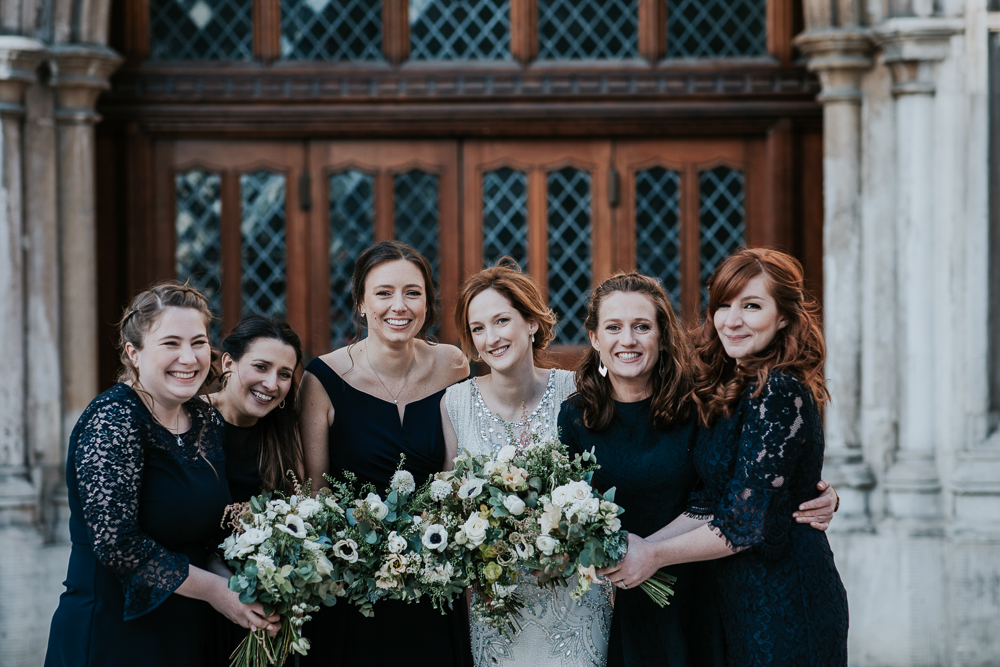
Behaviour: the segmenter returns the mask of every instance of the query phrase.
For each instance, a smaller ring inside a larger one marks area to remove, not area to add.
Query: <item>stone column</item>
[[[823,475],[833,483],[841,497],[841,513],[831,526],[838,530],[869,530],[868,492],[875,483],[871,468],[864,462],[860,435],[862,315],[861,206],[861,76],[872,67],[872,42],[867,30],[855,27],[811,30],[798,36],[794,42],[808,58],[808,68],[819,75],[823,89],[818,98],[824,109],[824,314],[827,355],[825,373],[832,396],[825,418],[827,456]]]
[[[25,304],[26,300],[24,251],[22,123],[24,114],[23,97],[26,86],[36,79],[36,70],[45,55],[45,47],[36,40],[14,36],[0,36],[0,296],[0,357],[8,362],[4,381],[0,383],[0,524],[30,524],[34,521],[37,504],[37,493],[29,478],[29,453],[26,449],[25,407],[26,371]]]
[[[897,279],[897,364],[899,383],[899,430],[898,449],[884,479],[889,513],[918,534],[940,534],[943,516],[940,479],[935,454],[934,320],[935,261],[933,205],[935,66],[949,54],[949,38],[963,27],[940,19],[905,18],[888,20],[878,28],[877,39],[884,50],[881,61],[892,69],[894,84],[892,91],[895,100],[897,197],[896,201]]]
[[[52,85],[56,92],[57,143],[59,156],[58,173],[58,214],[61,245],[61,296],[60,319],[62,349],[63,403],[63,442],[67,441],[76,420],[98,391],[96,233],[94,205],[95,195],[95,147],[94,124],[100,119],[94,110],[98,95],[109,86],[109,77],[123,60],[113,51],[100,45],[56,45],[51,49]]]

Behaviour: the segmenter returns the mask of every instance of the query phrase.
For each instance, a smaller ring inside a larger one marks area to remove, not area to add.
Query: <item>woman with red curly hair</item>
[[[707,317],[695,340],[694,400],[701,426],[692,458],[702,485],[693,495],[686,513],[644,540],[631,536],[627,559],[607,572],[612,582],[633,589],[662,566],[718,559],[716,571],[730,665],[847,665],[848,602],[825,534],[790,518],[797,505],[812,497],[821,473],[824,444],[819,406],[829,398],[822,374],[825,350],[817,304],[804,290],[801,265],[789,255],[770,249],[745,249],[722,261],[711,280]]]

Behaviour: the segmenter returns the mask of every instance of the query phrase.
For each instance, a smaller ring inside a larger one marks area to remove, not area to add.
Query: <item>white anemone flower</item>
[[[370,492],[364,501],[368,505],[369,509],[374,517],[379,520],[384,519],[387,515],[389,510],[387,505],[382,501],[381,497],[377,494]]]
[[[441,552],[446,548],[448,541],[448,533],[446,528],[439,524],[431,524],[425,531],[422,537],[422,542],[425,547],[429,549]]]
[[[298,516],[294,514],[288,514],[285,518],[285,523],[275,526],[280,530],[299,539],[305,539],[306,535],[306,529],[304,521]]]
[[[463,499],[468,498],[474,498],[482,493],[485,482],[484,480],[473,477],[462,484],[459,490],[459,497]]]
[[[337,557],[349,563],[355,563],[359,559],[358,546],[354,540],[350,539],[342,539],[333,544],[333,554]]]

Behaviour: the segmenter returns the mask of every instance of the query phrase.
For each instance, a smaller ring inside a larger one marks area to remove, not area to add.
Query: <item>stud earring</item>
[[[607,377],[608,371],[607,367],[603,364],[602,360],[599,364],[598,371],[602,377]]]

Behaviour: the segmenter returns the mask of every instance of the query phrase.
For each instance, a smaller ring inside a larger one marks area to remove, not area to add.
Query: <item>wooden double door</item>
[[[241,317],[258,311],[287,319],[302,336],[311,357],[348,342],[353,335],[349,281],[356,257],[369,243],[396,238],[413,245],[431,261],[440,297],[439,339],[456,340],[452,314],[461,280],[505,255],[514,258],[537,281],[560,320],[554,351],[572,355],[587,341],[582,328],[589,288],[615,271],[636,269],[659,278],[686,319],[696,317],[705,300],[704,281],[720,260],[742,244],[794,246],[793,230],[774,212],[784,205],[775,187],[764,138],[706,140],[466,140],[234,141],[168,140],[154,144],[155,208],[149,263],[153,277],[189,279],[209,295],[221,318],[214,334],[226,332]]]

